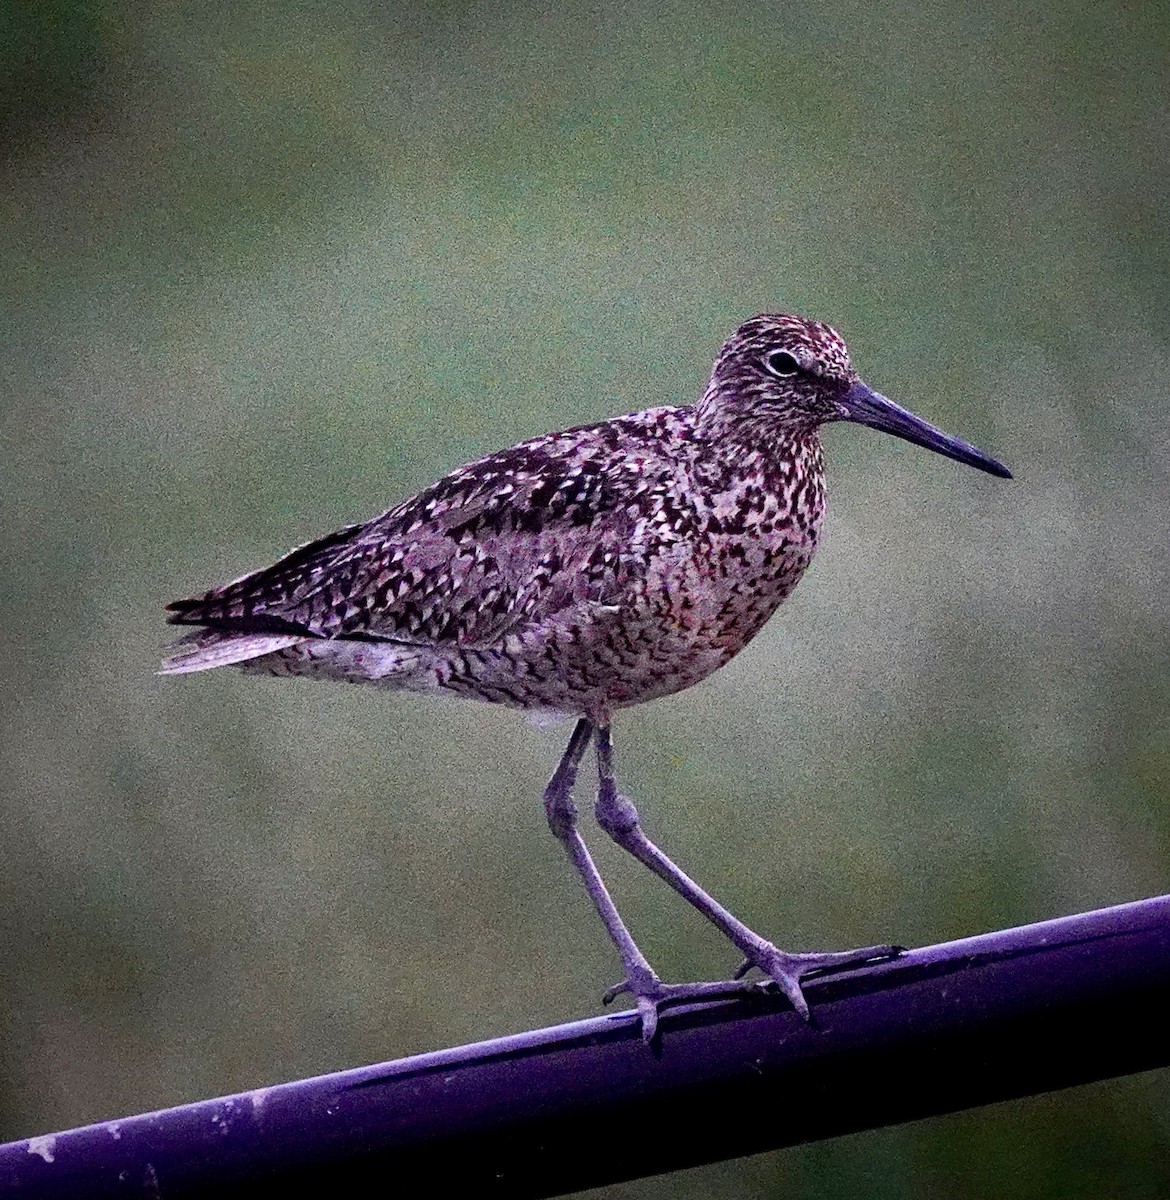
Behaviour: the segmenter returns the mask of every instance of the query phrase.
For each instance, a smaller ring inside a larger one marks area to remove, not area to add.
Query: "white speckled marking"
[[[38,1155],[47,1163],[54,1163],[54,1148],[56,1139],[55,1135],[45,1135],[28,1139],[28,1153]]]

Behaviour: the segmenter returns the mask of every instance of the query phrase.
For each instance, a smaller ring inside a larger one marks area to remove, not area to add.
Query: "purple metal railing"
[[[621,1013],[16,1142],[0,1147],[0,1194],[41,1199],[83,1196],[250,1197],[305,1188],[319,1195],[377,1194],[423,1177],[434,1194],[545,1196],[950,1111],[1170,1064],[1170,900],[1167,896],[912,951],[899,960],[808,984],[815,1024],[805,1025],[778,996],[692,1005],[665,1014],[656,1053],[644,1046],[634,1015]]]

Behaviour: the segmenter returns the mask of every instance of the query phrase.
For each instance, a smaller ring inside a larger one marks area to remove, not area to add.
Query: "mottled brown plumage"
[[[609,719],[616,710],[687,688],[720,667],[748,643],[797,584],[816,548],[825,505],[820,425],[851,419],[886,430],[998,475],[1008,474],[997,462],[917,419],[860,383],[840,335],[823,323],[795,316],[761,315],[743,324],[722,348],[704,395],[694,407],[659,407],[531,440],[465,465],[377,518],[333,532],[232,583],[169,606],[172,622],[201,627],[179,643],[162,672],[185,673],[231,664],[264,674],[309,676],[420,691],[443,690],[492,702],[580,716],[583,722],[546,798],[550,822],[575,858],[620,950],[649,1035],[666,992],[601,902],[604,891],[567,817],[576,762],[595,729],[602,757],[609,757]],[[648,861],[649,851],[626,845],[706,913],[802,1007],[798,975],[833,965],[822,956],[795,974],[771,961],[762,938],[750,943],[707,905],[715,905],[673,866]],[[598,810],[604,827],[623,844],[636,837],[622,826],[623,800],[612,786],[610,801]]]

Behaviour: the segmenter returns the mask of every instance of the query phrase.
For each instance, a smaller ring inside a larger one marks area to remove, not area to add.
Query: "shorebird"
[[[543,794],[547,822],[575,866],[621,958],[625,978],[603,997],[632,994],[647,1042],[654,1038],[663,1005],[775,985],[807,1020],[802,979],[897,956],[895,945],[827,953],[788,953],[747,927],[682,871],[643,832],[636,809],[616,784],[610,719],[621,709],[686,689],[710,675],[746,646],[797,584],[816,550],[826,502],[820,426],[846,420],[884,431],[1001,478],[1011,478],[1003,464],[898,406],[860,381],[841,335],[819,320],[763,313],[743,323],[722,346],[704,393],[694,406],[662,406],[531,439],[463,466],[377,517],[336,530],[235,581],[167,606],[171,623],[201,627],[179,641],[160,671],[174,675],[233,665],[251,673],[359,682],[391,689],[446,693],[578,718],[571,739]],[[579,765],[594,738],[599,782],[594,814],[603,830],[709,919],[737,948],[744,960],[731,980],[676,984],[662,982],[624,924],[579,832],[573,793]],[[765,978],[755,983],[744,978],[755,967]]]

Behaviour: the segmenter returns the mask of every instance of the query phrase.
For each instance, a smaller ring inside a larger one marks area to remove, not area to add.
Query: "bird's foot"
[[[677,984],[663,983],[653,971],[648,976],[640,971],[606,990],[602,998],[603,1005],[610,1005],[619,995],[628,994],[634,999],[641,1022],[643,1040],[648,1044],[652,1043],[656,1035],[660,1013],[664,1007],[698,1000],[715,999],[760,992],[767,984],[763,981],[750,981],[738,977],[728,980]]]
[[[803,992],[802,980],[810,976],[819,976],[862,967],[873,963],[898,958],[907,948],[896,945],[879,945],[841,952],[815,953],[796,953],[784,952],[771,943],[761,940],[761,945],[750,949],[734,976],[738,981],[754,968],[761,970],[789,1000],[793,1007],[806,1021],[810,1020],[809,1006]]]

